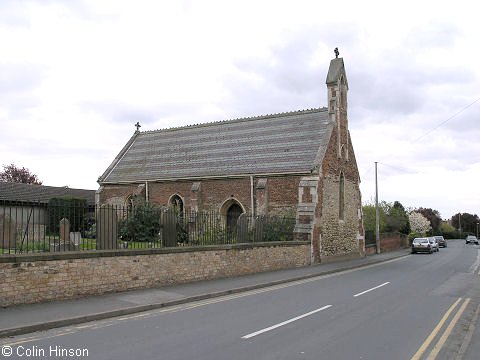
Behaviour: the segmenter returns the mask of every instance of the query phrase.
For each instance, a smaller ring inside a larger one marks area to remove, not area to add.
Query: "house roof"
[[[98,180],[100,184],[113,183],[212,177],[258,174],[310,173],[323,157],[332,129],[326,108],[322,108],[285,113],[247,118],[153,131],[136,132],[104,173]]]
[[[47,203],[51,198],[58,197],[64,197],[66,196],[86,199],[88,205],[95,205],[95,190],[75,189],[64,187],[56,187],[40,185],[18,183],[0,182],[0,200],[26,202],[32,202]]]

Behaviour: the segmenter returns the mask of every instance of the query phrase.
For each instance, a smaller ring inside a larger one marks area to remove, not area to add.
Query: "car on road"
[[[432,247],[432,251],[437,252],[439,251],[439,246],[435,238],[435,237],[431,236],[433,237],[428,237],[428,239],[430,242]]]
[[[474,244],[478,245],[479,243],[479,242],[476,236],[472,235],[468,235],[466,238],[466,244],[474,243]]]
[[[434,236],[437,242],[439,247],[443,247],[446,248],[447,246],[447,240],[442,236]]]
[[[423,237],[419,238],[415,238],[412,242],[411,249],[411,253],[414,254],[418,252],[426,252],[431,253],[435,250],[432,249],[432,245],[430,241],[427,237]]]

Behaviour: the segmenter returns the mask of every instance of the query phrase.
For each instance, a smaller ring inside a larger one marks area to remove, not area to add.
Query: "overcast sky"
[[[29,169],[47,185],[98,189],[96,181],[135,131],[134,123],[140,121],[141,131],[326,106],[326,76],[334,48],[338,47],[345,63],[349,85],[349,127],[360,173],[363,203],[372,202],[375,194],[374,161],[378,162],[379,198],[388,202],[399,201],[407,208],[426,207],[438,210],[444,219],[458,212],[480,213],[480,61],[478,8],[472,0],[438,1],[255,1],[118,1],[44,1],[0,0],[0,166],[12,163]]]

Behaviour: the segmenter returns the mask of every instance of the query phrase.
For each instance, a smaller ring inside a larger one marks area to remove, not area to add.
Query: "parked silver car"
[[[435,250],[432,249],[432,245],[427,237],[423,237],[421,238],[415,238],[412,242],[411,249],[411,253],[414,254],[418,252],[426,252],[431,253]]]

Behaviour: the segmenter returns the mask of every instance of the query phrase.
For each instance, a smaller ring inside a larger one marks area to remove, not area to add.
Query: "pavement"
[[[202,281],[172,286],[138,290],[67,300],[14,306],[0,309],[0,338],[67,326],[145,311],[242,292],[342,271],[366,266],[405,256],[410,253],[410,249],[403,249],[372,255],[358,259],[321,264],[298,268],[251,274],[243,276]]]

